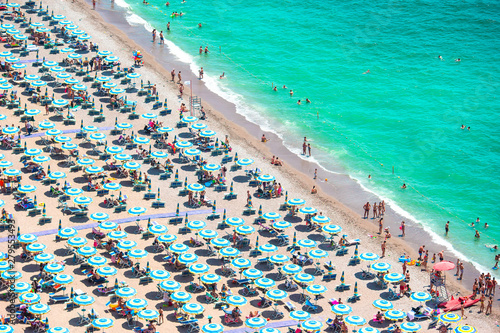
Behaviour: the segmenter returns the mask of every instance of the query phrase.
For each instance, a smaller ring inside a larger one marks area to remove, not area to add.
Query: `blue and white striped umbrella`
[[[365,328],[360,328],[358,331],[358,333],[380,333],[380,331],[378,329],[370,327],[363,327]]]
[[[212,130],[203,130],[205,131],[201,131],[199,135],[202,137],[212,137],[216,135],[216,132]]]
[[[113,158],[118,161],[128,161],[132,159],[132,156],[128,154],[123,153],[119,153],[115,155],[114,154]]]
[[[59,135],[54,138],[54,141],[58,143],[62,143],[71,142],[73,138],[66,136]]]
[[[276,221],[278,222],[274,222],[272,225],[273,228],[279,230],[284,230],[292,226],[293,225],[289,222],[285,221]]]
[[[159,235],[164,234],[168,232],[168,228],[166,226],[162,225],[153,225],[148,228],[148,230],[149,232],[155,235]]]
[[[113,53],[112,51],[108,51],[102,50],[104,51],[100,51],[96,54],[101,57],[106,57],[112,55]]]
[[[15,127],[6,127],[2,129],[3,134],[10,135],[11,135],[15,134],[19,132],[19,128]],[[0,89],[1,91],[1,86]]]
[[[472,326],[466,325],[462,325],[457,327],[456,327],[454,331],[456,333],[475,333],[476,331],[476,329]]]
[[[254,163],[254,160],[249,158],[241,158],[243,159],[238,159],[238,161],[236,161],[236,164],[240,166],[246,166],[250,165]]]
[[[140,169],[141,165],[141,164],[131,161],[129,161],[125,163],[124,162],[123,166],[125,169],[132,170],[136,170]]]
[[[252,279],[257,279],[263,277],[263,272],[257,269],[251,268],[250,269],[246,269],[242,274],[245,278]]]
[[[375,263],[370,266],[371,269],[377,272],[385,272],[391,269],[392,267],[390,264],[381,262],[377,262],[379,263]]]
[[[103,257],[99,256],[95,256],[88,259],[87,262],[90,266],[97,267],[101,267],[106,265],[107,263],[107,259]]]
[[[63,72],[56,75],[57,80],[58,79],[63,80],[69,79],[73,76],[69,73]]]
[[[145,258],[148,254],[149,253],[145,250],[141,249],[133,249],[128,252],[128,256],[132,258],[137,259]]]
[[[301,324],[301,328],[307,331],[319,331],[323,328],[323,324],[321,321],[311,320],[306,320]]]
[[[305,273],[298,273],[293,276],[293,280],[297,282],[298,283],[310,283],[314,281],[315,277],[309,274]]]
[[[168,279],[171,275],[170,273],[164,270],[154,270],[150,272],[149,277],[150,277],[155,280],[162,281]]]
[[[178,254],[181,254],[188,251],[190,249],[185,244],[179,243],[175,243],[177,244],[172,244],[170,245],[168,250],[171,252]]]
[[[47,133],[44,133],[48,136],[54,136],[54,137],[59,135],[63,133],[61,130],[57,129],[51,129],[45,132]]]
[[[368,252],[367,253],[363,253],[358,257],[362,260],[367,261],[372,261],[380,259],[380,256],[374,253]]]
[[[47,60],[45,61],[44,61],[42,65],[45,67],[49,68],[52,67],[56,66],[59,64],[55,61]]]
[[[313,285],[309,285],[306,289],[307,292],[313,295],[320,295],[326,292],[327,290],[326,286],[315,284]]]
[[[106,152],[110,154],[119,154],[123,152],[123,148],[116,146],[110,146],[106,147]]]
[[[57,73],[65,72],[66,69],[63,67],[60,66],[50,67],[50,72]]]
[[[204,308],[201,304],[195,303],[187,303],[183,305],[182,310],[186,313],[192,315],[197,315],[203,313],[204,309]]]
[[[336,304],[331,307],[331,310],[334,314],[339,315],[347,315],[351,313],[352,312],[352,308],[348,305],[342,304]]]
[[[64,327],[59,326],[57,327],[53,327],[48,330],[47,333],[70,333],[69,329],[68,329]]]
[[[19,8],[20,6],[19,4],[15,3],[7,3],[7,7],[12,8]]]
[[[186,116],[182,118],[181,121],[186,123],[190,123],[195,122],[199,119],[198,118],[193,116]]]
[[[72,247],[81,247],[87,244],[87,239],[80,237],[75,237],[68,239],[67,244]]]
[[[35,163],[39,164],[47,162],[51,160],[51,158],[47,156],[37,156],[33,158],[32,157],[32,161]]]
[[[262,217],[267,220],[276,220],[281,218],[281,214],[273,212],[264,213]]]
[[[72,283],[74,281],[74,277],[72,275],[64,274],[57,274],[53,279],[54,283],[58,284],[65,285]]]
[[[425,292],[415,292],[411,294],[410,298],[415,301],[420,302],[424,302],[428,301],[432,299],[432,297],[429,293]]]
[[[104,222],[109,219],[109,215],[107,213],[101,212],[96,212],[92,214],[91,213],[90,217],[92,220],[100,222],[99,227],[101,230],[110,231],[115,229],[119,226],[114,222]]]
[[[3,51],[1,52],[0,53],[0,57],[4,58],[9,57],[11,57],[13,55],[12,52],[8,51]],[[14,27],[13,25],[12,28]]]
[[[195,221],[189,221],[186,226],[190,229],[193,230],[200,230],[206,227],[206,222],[197,220],[193,220]]]
[[[236,258],[231,261],[231,265],[236,268],[239,269],[245,269],[251,267],[251,263],[252,264],[250,260],[245,258]]]
[[[114,62],[119,61],[119,57],[115,56],[114,56],[110,55],[112,56],[107,56],[104,60],[104,61],[109,62]]]
[[[157,131],[157,132],[162,134],[165,133],[172,132],[174,129],[170,127],[160,127],[162,128],[158,128]]]
[[[6,169],[3,173],[3,175],[9,177],[13,177],[21,175],[21,171],[17,169]]]
[[[136,136],[133,140],[134,142],[135,143],[143,145],[148,144],[150,143],[150,139],[149,139],[145,137]]]
[[[94,164],[95,162],[95,160],[90,158],[82,158],[77,160],[77,164],[83,166],[90,166]]]
[[[121,298],[130,298],[136,295],[137,293],[136,289],[129,287],[122,287],[124,288],[120,288],[115,291],[115,295]]]
[[[310,319],[311,315],[311,314],[305,311],[299,310],[294,311],[290,312],[289,316],[293,319],[298,321],[302,321]]]
[[[200,279],[202,283],[211,284],[219,282],[222,278],[217,274],[212,273],[210,274],[206,274],[202,275]]]
[[[86,125],[88,126],[85,126],[81,129],[85,132],[97,132],[99,130],[96,126],[90,125]]]
[[[141,310],[147,307],[148,303],[146,300],[139,298],[134,298],[136,299],[131,299],[126,302],[126,306],[132,310]]]
[[[18,294],[27,293],[31,290],[31,284],[30,284],[26,282],[16,282],[16,283],[10,286],[9,290],[14,292]]]
[[[52,105],[56,107],[64,107],[68,105],[69,103],[69,101],[62,99],[56,99],[52,101]]]
[[[78,84],[81,82],[77,79],[73,78],[67,78],[69,79],[65,79],[64,83],[68,85],[73,85]]]
[[[283,266],[282,271],[287,274],[291,275],[292,274],[297,274],[301,272],[302,271],[302,267],[298,265],[294,264],[287,264]]]
[[[39,243],[31,243],[33,244],[29,244],[26,248],[27,251],[35,253],[41,252],[45,250],[46,249],[46,245]]]
[[[257,178],[258,181],[263,182],[268,182],[276,180],[274,176],[267,174],[263,174],[265,175],[262,175],[258,177]]]
[[[9,83],[3,83],[1,84],[0,85],[0,90],[9,90],[13,88],[13,85]]]
[[[291,206],[294,206],[303,205],[307,202],[303,199],[293,198],[295,199],[291,199],[287,201],[287,204]]]
[[[146,208],[142,207],[133,207],[128,210],[128,214],[137,216],[146,213]]]
[[[268,290],[265,295],[268,299],[270,299],[274,301],[277,301],[285,299],[287,296],[288,298],[288,293],[284,291],[277,289],[271,289],[273,290]]]
[[[119,230],[115,230],[110,232],[106,235],[111,239],[116,240],[120,240],[126,238],[128,235],[128,233],[124,231]]]
[[[201,154],[201,151],[197,149],[193,148],[189,149],[186,149],[184,152],[185,155],[188,156],[196,156]]]
[[[78,36],[80,35],[84,35],[86,32],[80,29],[76,29],[72,31],[71,34],[74,35]]]
[[[19,301],[23,304],[36,304],[40,302],[41,300],[41,296],[35,293],[24,293],[20,295],[19,296]]]
[[[406,317],[406,313],[402,311],[398,310],[390,309],[391,310],[387,310],[384,314],[384,317],[389,320],[393,320],[395,321],[403,319]]]
[[[209,163],[204,165],[203,165],[202,169],[209,172],[213,172],[217,171],[221,169],[221,165],[213,163]]]
[[[32,234],[23,234],[18,237],[18,242],[25,244],[28,244],[36,242],[38,239],[38,237]]]
[[[99,276],[110,277],[108,276],[113,276],[117,274],[117,269],[113,267],[109,266],[105,266],[103,267],[99,267],[96,271],[96,272]]]
[[[96,255],[98,251],[97,250],[97,249],[91,246],[82,246],[84,247],[80,247],[77,251],[77,253],[84,257],[90,257]]]
[[[132,124],[125,122],[121,122],[123,123],[119,123],[115,124],[115,128],[121,130],[125,130],[130,129],[134,126]]]
[[[317,215],[313,217],[312,216],[311,220],[316,223],[321,224],[325,224],[330,222],[331,220],[331,219],[323,215]]]
[[[203,123],[196,123],[192,125],[191,128],[197,130],[202,130],[208,127],[209,126]]]
[[[72,143],[66,143],[61,146],[61,149],[66,150],[74,150],[78,148],[78,146],[76,144]]]
[[[400,325],[400,329],[406,332],[415,332],[419,331],[422,327],[418,324],[413,322],[405,322]]]
[[[57,171],[49,173],[48,178],[53,180],[57,180],[66,178],[66,173],[60,171]]]
[[[226,219],[225,222],[228,225],[232,227],[236,227],[241,226],[246,222],[241,218],[237,217],[233,217]]]
[[[41,110],[37,109],[29,109],[24,112],[25,115],[31,116],[35,116],[41,113]]]
[[[106,329],[112,327],[114,324],[114,320],[107,318],[97,318],[92,321],[92,326],[99,329]]]
[[[99,141],[105,140],[108,137],[105,134],[101,133],[93,133],[89,135],[89,138],[90,140]]]
[[[311,258],[316,259],[318,259],[323,258],[328,256],[328,253],[325,251],[320,249],[316,249],[308,252],[308,254]]]
[[[168,157],[168,153],[161,151],[154,151],[156,152],[152,152],[151,155],[154,158],[163,159]]]
[[[172,300],[177,302],[184,303],[189,302],[190,299],[191,301],[192,295],[186,292],[180,291],[179,291],[172,294],[171,297]]]
[[[57,263],[53,263],[45,265],[44,270],[46,272],[50,274],[58,274],[63,272],[65,268],[65,266],[61,264]]]
[[[80,306],[85,306],[92,305],[95,301],[94,297],[85,294],[83,295],[78,295],[74,297],[72,301],[76,304]]]
[[[145,119],[155,119],[159,116],[157,114],[151,113],[144,113],[146,114],[142,114],[141,117]]]
[[[108,82],[112,79],[110,78],[112,77],[100,76],[96,78],[95,81],[102,83]]]
[[[106,89],[111,89],[116,87],[117,85],[116,83],[112,82],[107,82],[103,84],[102,87]]]
[[[77,196],[83,193],[83,190],[79,188],[70,188],[66,190],[65,193],[66,194],[70,196]]]
[[[34,260],[39,263],[47,263],[54,260],[55,258],[56,257],[52,254],[48,253],[40,253],[34,257]]]
[[[226,303],[230,304],[228,305],[239,306],[243,306],[247,304],[248,302],[246,298],[242,296],[236,295],[231,295],[226,298]]]
[[[36,156],[41,154],[42,152],[42,150],[37,148],[29,148],[24,151],[24,155],[29,156]]]
[[[159,312],[156,310],[149,309],[145,309],[140,311],[139,311],[137,315],[140,318],[144,320],[151,321],[157,319],[159,316]]]
[[[170,292],[174,292],[180,289],[181,288],[181,284],[179,282],[170,280],[165,280],[167,281],[162,281],[159,285],[160,288],[165,291]]]
[[[317,213],[317,209],[312,207],[303,207],[299,209],[299,212],[303,214],[313,214]]]
[[[443,322],[446,323],[454,323],[458,322],[462,320],[462,318],[461,316],[451,312],[447,312],[440,315],[439,315],[438,319]]]
[[[255,279],[254,283],[257,287],[266,289],[274,287],[276,284],[277,283],[273,280],[268,278],[260,278],[256,280]]]
[[[47,82],[41,80],[38,80],[30,82],[30,85],[34,87],[43,87],[47,85]]]
[[[258,247],[259,251],[263,252],[264,253],[272,253],[277,251],[278,250],[277,246],[267,243],[269,244],[264,244]]]
[[[230,246],[231,243],[226,239],[222,238],[215,238],[210,241],[210,244],[217,248],[221,248],[225,247]]]
[[[405,276],[399,273],[389,273],[384,276],[384,280],[387,282],[392,283],[400,282],[400,281],[404,280]]]
[[[167,244],[175,242],[177,240],[177,236],[173,234],[165,234],[158,237],[158,241],[162,243],[167,243]]]
[[[178,141],[175,143],[175,147],[180,149],[192,147],[194,145],[190,142],[186,141]]]
[[[373,301],[372,305],[377,308],[383,311],[385,311],[393,309],[394,306],[393,306],[392,302],[386,300],[380,299],[376,299],[378,300]]]
[[[79,196],[75,198],[74,197],[73,201],[75,204],[80,205],[88,205],[92,203],[93,201],[93,199],[89,197],[85,196]]]
[[[272,256],[269,258],[269,261],[275,264],[283,264],[289,261],[290,259],[290,257],[286,255],[281,254],[277,254]]]
[[[193,264],[189,266],[189,272],[191,272],[193,274],[203,274],[207,273],[210,269],[210,268],[208,265],[204,264]]]
[[[247,225],[241,225],[243,226],[238,226],[235,230],[236,233],[243,235],[249,235],[255,232],[255,228],[251,226]]]
[[[25,35],[19,34],[12,36],[15,40],[23,41],[28,39],[29,38]]]
[[[308,248],[313,248],[317,246],[317,243],[315,241],[308,239],[302,239],[297,242],[297,244],[299,247]]]
[[[359,316],[356,316],[352,315],[344,318],[344,320],[348,325],[355,326],[361,326],[365,324],[366,324],[366,320],[363,318]]]
[[[219,250],[220,255],[224,257],[236,257],[240,255],[240,251],[234,248],[230,247],[226,247]]]
[[[199,231],[198,234],[201,237],[205,239],[212,239],[218,237],[218,232],[215,231],[210,229],[206,229]]]
[[[8,161],[0,161],[0,168],[7,168],[12,166],[13,164],[12,162]],[[28,185],[26,186],[30,186],[32,185]]]
[[[182,264],[184,264],[186,265],[194,263],[198,260],[198,256],[196,254],[190,253],[184,253],[180,255],[179,256],[177,260]]]
[[[261,317],[253,317],[245,320],[245,325],[250,328],[253,329],[259,329],[267,325],[267,320]]]

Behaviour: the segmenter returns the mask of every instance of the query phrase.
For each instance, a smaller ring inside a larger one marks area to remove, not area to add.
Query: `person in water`
[[[307,97],[306,99],[306,103],[311,103],[311,102]]]

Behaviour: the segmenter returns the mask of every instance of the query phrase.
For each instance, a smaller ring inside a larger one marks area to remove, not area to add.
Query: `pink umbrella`
[[[440,262],[433,265],[433,269],[436,271],[447,271],[452,270],[456,267],[454,263],[449,261],[442,261],[444,262]]]

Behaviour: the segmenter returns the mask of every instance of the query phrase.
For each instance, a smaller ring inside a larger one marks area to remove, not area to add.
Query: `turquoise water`
[[[204,66],[208,86],[237,104],[238,110],[250,120],[276,132],[294,152],[301,152],[301,137],[306,136],[312,141],[314,159],[328,170],[339,165],[366,188],[397,205],[400,212],[414,217],[440,240],[447,220],[451,221],[451,232],[447,240],[469,258],[487,267],[492,267],[493,255],[484,245],[494,243],[500,237],[499,214],[496,201],[500,196],[500,178],[495,170],[500,160],[498,84],[500,43],[498,39],[500,4],[494,1],[392,1],[386,4],[363,1],[271,1],[267,2],[190,0],[183,4],[176,0],[167,8],[164,1],[150,0],[150,7],[140,1],[125,0],[133,13],[147,20],[148,25],[164,31],[165,37],[186,52],[178,55],[185,60],[193,62],[193,70]],[[489,229],[478,228],[483,235],[479,242],[473,242],[474,231],[467,225],[478,217],[490,225]],[[209,46],[210,54],[198,56],[199,46]],[[173,11],[186,13],[182,18],[169,18]],[[309,98],[313,103],[297,105],[297,99]],[[282,88],[284,84],[295,92],[293,98]],[[281,87],[275,93],[271,88],[271,82]],[[171,21],[171,33],[166,32],[166,22]],[[222,72],[226,72],[227,80],[217,79]],[[472,127],[470,131],[460,129],[462,124]],[[399,189],[403,182],[410,186],[407,190]],[[129,21],[140,22],[135,15]]]

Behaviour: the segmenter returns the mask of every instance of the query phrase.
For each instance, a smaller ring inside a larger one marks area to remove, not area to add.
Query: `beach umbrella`
[[[63,21],[66,17],[63,15],[57,14],[52,16],[52,20],[57,21],[61,21],[59,22],[57,23],[62,24],[61,22],[62,19]],[[67,24],[71,24],[71,22],[69,23],[65,23]]]
[[[6,169],[3,173],[3,175],[9,177],[13,177],[21,175],[21,171],[17,169]]]
[[[123,152],[123,148],[116,146],[109,146],[105,149],[107,153],[112,154],[119,154]]]
[[[208,163],[208,164],[203,165],[202,169],[209,172],[213,172],[217,171],[221,169],[221,165],[212,163]]]
[[[145,258],[148,254],[148,252],[142,249],[133,249],[128,252],[128,256],[135,259],[140,259]]]
[[[114,320],[107,318],[97,318],[92,321],[92,326],[98,329],[106,329],[112,327],[114,324]]]
[[[24,155],[29,156],[36,156],[41,154],[42,152],[42,150],[37,148],[32,148],[28,149],[25,149],[24,154]]]
[[[210,244],[217,248],[223,248],[229,246],[230,246],[231,243],[226,239],[222,238],[215,238],[210,241]]]
[[[252,159],[246,158],[242,158],[244,159],[238,159],[238,161],[236,161],[236,164],[240,166],[246,166],[250,165],[254,163],[254,160]]]
[[[140,116],[144,119],[155,119],[159,116],[153,113],[144,113],[146,114],[143,114]]]
[[[289,316],[293,319],[300,322],[301,321],[307,320],[310,319],[311,315],[311,314],[305,311],[299,310],[294,311],[290,312]]]
[[[190,142],[186,141],[178,141],[175,143],[175,147],[180,149],[192,147],[194,145]]]
[[[317,213],[317,209],[316,209],[312,207],[303,207],[299,209],[299,212],[304,214],[309,215]]]
[[[110,232],[106,235],[111,239],[116,240],[120,240],[126,238],[128,235],[128,233],[124,231],[119,230],[115,230]]]
[[[58,108],[61,108],[67,106],[69,103],[69,101],[62,99],[56,99],[52,101],[52,105]]]
[[[366,324],[366,320],[363,318],[359,316],[350,315],[350,316],[345,317],[344,320],[348,325],[355,326],[361,326],[365,324]]]
[[[149,226],[148,231],[151,233],[155,235],[159,235],[164,234],[168,232],[168,228],[166,226],[162,225],[154,225],[150,227]]]
[[[70,73],[62,72],[61,72],[57,74],[56,77],[58,79],[64,80],[71,79],[71,77],[72,77]],[[77,83],[79,82],[77,79]]]
[[[89,135],[89,138],[90,140],[99,141],[105,140],[108,137],[105,134],[101,133],[93,133]]]
[[[377,308],[383,311],[385,311],[393,309],[393,304],[389,301],[381,299],[376,299],[378,300],[373,301],[372,305]]]
[[[210,269],[210,267],[208,265],[204,264],[193,264],[189,266],[189,272],[191,272],[193,274],[202,274],[207,273]]]
[[[201,151],[197,149],[193,148],[189,149],[187,149],[184,151],[184,155],[189,156],[196,156],[201,154]]]
[[[19,301],[23,304],[36,304],[40,302],[41,300],[41,296],[35,293],[23,293],[19,295]]]
[[[46,249],[46,245],[39,243],[31,243],[33,244],[29,244],[26,248],[27,251],[36,253],[44,251]]]
[[[17,240],[19,240],[17,241],[24,244],[28,244],[36,242],[38,239],[38,237],[32,234],[23,234],[19,236]]]
[[[63,133],[61,130],[55,129],[51,129],[47,131],[44,133],[48,136],[54,136],[54,137],[59,135]]]
[[[151,156],[154,158],[156,158],[161,159],[166,158],[168,157],[168,153],[167,153],[160,151],[156,151],[152,153],[151,152]]]
[[[191,301],[192,295],[186,292],[180,291],[179,291],[172,294],[171,297],[172,300],[181,303],[185,303],[189,302],[190,299]]]
[[[384,313],[384,317],[389,320],[393,320],[395,321],[403,319],[406,317],[406,313],[402,311],[398,310],[390,309]]]
[[[12,263],[10,263],[7,261],[0,261],[0,272],[2,272],[12,269],[13,267]]]
[[[47,333],[70,333],[69,329],[68,329],[64,327],[58,326],[57,327],[53,327],[48,330]]]
[[[57,284],[66,285],[71,283],[74,281],[74,277],[72,275],[64,274],[59,274],[55,276],[54,275],[53,282]]]
[[[403,331],[408,332],[416,332],[420,330],[421,329],[421,325],[418,324],[413,322],[405,322],[400,325],[400,329]]]
[[[218,232],[215,231],[210,229],[204,229],[200,231],[199,230],[198,235],[201,237],[205,239],[212,239],[218,237]]]
[[[104,76],[100,76],[100,77],[95,78],[95,81],[102,83],[109,82],[111,79],[111,77]]]
[[[157,132],[162,134],[165,133],[172,132],[174,129],[170,127],[160,127],[162,128],[158,128],[157,131]]]
[[[63,272],[65,268],[65,266],[58,263],[53,263],[45,265],[44,270],[46,272],[50,274],[58,274]]]
[[[360,328],[358,331],[358,333],[380,333],[380,331],[378,329],[370,327],[366,327],[364,328]]]
[[[384,276],[384,280],[387,282],[392,283],[396,283],[401,281],[405,279],[404,275],[397,273],[389,273],[385,275]]]
[[[65,178],[66,178],[66,173],[60,171],[57,171],[49,173],[48,178],[54,180],[59,180]]]
[[[35,315],[42,315],[47,313],[50,311],[50,307],[49,306],[45,304],[40,303],[38,304],[34,304],[29,306],[27,311]]]
[[[88,205],[92,203],[93,201],[93,199],[89,197],[85,196],[78,196],[73,199],[73,202],[77,205]]]
[[[309,283],[313,282],[315,277],[309,274],[305,273],[298,273],[293,276],[293,279],[295,282],[303,284],[304,283]]]
[[[212,130],[206,130],[202,131],[198,134],[202,137],[206,137],[206,138],[215,136],[216,134],[216,132]]]
[[[126,305],[129,309],[134,310],[141,310],[147,307],[148,303],[146,300],[140,298],[136,298],[134,299],[129,299],[126,303]]]
[[[96,271],[96,272],[99,276],[110,277],[108,276],[113,276],[117,274],[117,269],[113,267],[107,266],[103,266],[105,267],[99,267]]]
[[[61,149],[66,150],[74,150],[78,148],[78,146],[76,144],[72,143],[66,143],[61,146]]]
[[[193,116],[186,116],[182,118],[181,117],[181,121],[187,123],[192,123],[198,121],[198,118]]]
[[[50,157],[46,156],[37,156],[33,158],[32,157],[32,161],[35,163],[39,164],[50,161],[51,159]]]
[[[85,294],[83,295],[78,295],[74,297],[72,301],[76,304],[80,306],[85,306],[92,305],[95,301],[94,297]]]
[[[186,313],[192,315],[197,315],[203,313],[204,309],[204,308],[201,304],[195,303],[187,303],[182,306],[182,310]]]
[[[97,54],[98,56],[103,57],[109,56],[113,54],[114,53],[110,51],[106,51],[102,50],[104,51],[99,51]]]
[[[259,278],[254,281],[254,283],[257,287],[265,289],[274,287],[276,284],[277,283],[273,280],[268,278]]]
[[[12,52],[8,51],[3,51],[1,52],[0,53],[0,57],[4,58],[9,57],[11,57],[13,55]]]
[[[85,126],[81,129],[85,132],[97,132],[99,130],[96,126],[90,125],[86,126]]]
[[[299,247],[308,248],[313,248],[317,246],[317,243],[315,241],[308,239],[302,239],[297,242],[297,244]]]
[[[275,177],[271,175],[267,174],[263,174],[265,175],[262,175],[258,177],[257,178],[258,181],[263,182],[270,182],[275,180]]]
[[[172,234],[163,234],[158,237],[158,241],[162,243],[167,243],[167,244],[175,242],[177,240],[177,236]]]
[[[327,290],[326,286],[315,284],[313,285],[309,285],[306,289],[307,292],[313,295],[320,295],[326,292]]]
[[[242,226],[245,222],[242,218],[236,217],[230,217],[232,218],[225,219],[225,223],[230,226],[233,227],[235,227]]]
[[[247,225],[241,225],[243,226],[238,226],[235,230],[236,233],[243,235],[249,235],[255,232],[255,228],[251,226]],[[267,244],[270,245],[272,244]]]
[[[115,124],[115,128],[116,128],[120,130],[125,130],[130,129],[134,126],[132,124],[125,122],[121,123],[119,123]]]
[[[371,269],[377,272],[386,272],[392,268],[392,267],[390,264],[381,262],[377,262],[379,263],[375,263],[370,266]]]
[[[325,224],[330,222],[331,221],[330,218],[327,217],[323,215],[317,215],[313,217],[312,216],[311,221],[312,221],[319,224]]]
[[[124,162],[123,166],[125,169],[132,170],[136,170],[140,169],[141,165],[141,164],[131,161],[129,161],[125,163]]]
[[[240,255],[240,251],[234,248],[230,247],[226,247],[221,249],[220,248],[219,252],[222,257],[236,257]]]
[[[109,62],[114,62],[119,61],[119,57],[115,56],[111,56],[113,55],[109,56],[108,55],[105,59],[104,57],[104,61]]]
[[[277,246],[270,244],[265,244],[258,247],[259,251],[260,251],[264,253],[269,253],[276,252],[278,250]]]
[[[94,164],[95,162],[96,161],[90,158],[82,158],[77,160],[77,164],[83,166],[89,166]]]
[[[287,264],[283,266],[282,271],[287,274],[291,275],[293,274],[297,274],[301,272],[303,268],[298,265],[294,264]]]
[[[432,297],[429,293],[425,292],[413,292],[410,297],[410,299],[411,299],[418,302],[424,302],[428,301],[432,299]]]
[[[275,264],[283,264],[289,261],[290,259],[291,258],[286,255],[281,254],[277,254],[272,256],[269,258],[269,261]],[[259,248],[260,250],[260,247]]]
[[[461,316],[451,312],[447,312],[440,315],[439,314],[438,320],[439,320],[445,323],[455,323],[459,322],[462,318]]]
[[[285,221],[276,221],[278,222],[274,222],[272,225],[273,228],[279,230],[284,230],[292,226],[293,225],[289,222]]]
[[[231,261],[231,265],[236,268],[242,270],[240,269],[245,269],[251,267],[251,262],[249,259],[243,258],[236,258]]]
[[[214,274],[213,273],[209,274],[205,274],[200,277],[201,282],[208,284],[211,284],[219,282],[222,278],[218,274]]]
[[[185,244],[179,243],[177,244],[172,244],[170,245],[168,250],[173,253],[180,254],[187,252],[189,249]]]
[[[306,320],[301,324],[301,328],[307,331],[319,331],[323,328],[323,324],[321,321],[311,320]]]
[[[314,250],[310,250],[308,253],[309,257],[313,258],[314,259],[320,259],[328,256],[328,253],[325,251],[320,249],[316,249]]]
[[[134,79],[138,78],[142,76],[142,74],[138,73],[130,73],[125,76],[129,79]]]
[[[226,303],[233,306],[243,306],[247,304],[248,302],[246,298],[242,296],[236,295],[231,295],[226,298]]]
[[[140,207],[133,207],[128,210],[128,214],[138,216],[144,214],[146,212],[146,208]]]
[[[66,190],[65,193],[66,194],[70,196],[77,196],[83,193],[83,190],[79,188],[70,188]]]
[[[156,280],[161,281],[168,279],[171,276],[170,273],[164,270],[152,270],[149,275],[152,279]]]
[[[87,259],[87,263],[91,266],[96,267],[101,267],[106,265],[107,263],[107,259],[103,257],[99,256],[95,256]]]
[[[34,260],[39,263],[47,263],[54,260],[55,256],[53,254],[47,253],[40,253],[34,257]]]
[[[209,126],[203,123],[196,123],[191,125],[191,128],[197,130],[202,130],[208,127]]]
[[[250,328],[253,329],[259,329],[263,327],[267,324],[267,320],[261,317],[253,317],[245,320],[245,325]]]
[[[367,253],[363,253],[358,257],[362,260],[367,261],[372,261],[377,260],[381,257],[380,256],[374,253],[368,252]]]
[[[62,143],[71,142],[72,140],[73,139],[67,136],[65,136],[59,135],[54,138],[54,141],[58,143]]]
[[[128,161],[132,159],[132,156],[128,154],[121,153],[117,153],[119,154],[114,155],[113,158],[118,161]]]
[[[8,161],[0,161],[0,168],[7,168],[12,166],[13,164],[12,162]],[[30,186],[32,185],[28,185],[26,186]]]
[[[276,220],[281,218],[281,215],[278,213],[273,212],[269,212],[264,214],[263,213],[262,217],[267,220]]]
[[[150,143],[150,139],[149,139],[145,137],[136,136],[135,138],[134,136],[133,142],[139,144],[143,145],[144,144],[148,144]]]
[[[288,297],[288,293],[284,291],[277,289],[271,289],[273,290],[268,290],[265,294],[266,297],[271,300],[276,301],[282,300]]]
[[[130,298],[136,295],[137,293],[137,292],[134,288],[128,287],[122,287],[124,288],[120,288],[115,291],[115,295],[121,298]]]
[[[37,109],[29,109],[24,112],[25,115],[31,116],[35,116],[41,113],[41,110]]]
[[[291,206],[293,206],[304,205],[306,201],[302,199],[294,198],[296,199],[291,199],[287,201],[287,204]]]
[[[73,78],[67,78],[69,79],[65,79],[64,83],[68,85],[75,85],[80,83],[81,82],[77,79]]]
[[[476,331],[476,330],[473,326],[465,325],[461,325],[457,327],[456,327],[454,331],[456,333],[475,333]]]
[[[251,279],[257,279],[263,277],[263,272],[257,269],[251,268],[243,271],[242,275],[246,278]]]
[[[145,309],[140,311],[137,314],[138,317],[145,320],[150,321],[157,319],[159,317],[159,313],[157,310]]]
[[[352,312],[352,308],[348,305],[342,304],[336,304],[331,307],[331,310],[334,314],[339,315],[347,315],[351,313]]]
[[[186,265],[194,263],[198,260],[198,256],[196,254],[188,253],[184,253],[180,255],[179,256],[177,260],[182,264],[184,264]]]
[[[75,237],[68,239],[67,244],[72,247],[78,248],[83,246],[87,244],[87,240],[85,238],[79,237]]]
[[[9,290],[14,292],[18,294],[27,293],[31,290],[31,284],[30,284],[26,282],[16,282],[16,283],[10,286]]]
[[[166,281],[162,281],[159,285],[160,289],[161,289],[168,292],[174,292],[180,289],[181,288],[181,284],[179,282],[170,280],[164,280]]]
[[[8,135],[13,135],[19,132],[19,128],[15,127],[4,127],[2,130],[3,134]],[[0,89],[1,91],[1,86]]]
[[[106,89],[111,89],[116,87],[117,85],[116,83],[112,82],[106,82],[104,83],[103,83],[102,87]]]
[[[196,220],[194,221],[189,221],[186,226],[188,228],[192,230],[201,230],[206,227],[206,223],[203,221]]]

